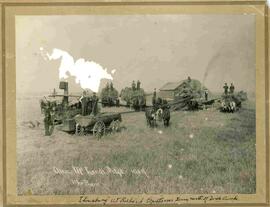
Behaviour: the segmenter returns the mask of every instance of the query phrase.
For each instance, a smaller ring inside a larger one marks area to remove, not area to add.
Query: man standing
[[[224,86],[223,85],[224,90],[224,94],[227,95],[228,93],[228,86],[226,82]]]
[[[140,90],[140,85],[141,83],[138,79],[137,84],[137,90]]]
[[[132,89],[133,91],[136,90],[136,85],[134,80],[133,79],[132,85]]]
[[[98,98],[95,92],[94,91],[92,98],[92,104],[93,108],[92,109],[92,113],[94,116],[98,114]]]
[[[108,82],[106,84],[106,90],[109,90],[110,86]]]
[[[87,111],[88,99],[86,96],[86,91],[83,91],[83,94],[79,100],[80,101],[82,106],[82,110],[81,114],[84,116],[87,115]]]
[[[235,87],[234,86],[232,82],[229,89],[231,95],[232,93],[233,95]]]
[[[51,110],[52,110],[50,106],[50,105],[49,101],[45,107],[44,113],[45,113],[44,123],[45,131],[45,136],[50,136],[52,133],[54,129],[54,116]]]
[[[153,94],[152,101],[152,105],[155,106],[156,102],[156,89],[155,87]]]
[[[114,89],[113,84],[111,81],[110,86],[110,90],[112,91]]]
[[[205,96],[205,101],[208,101],[208,90],[206,88],[204,92]]]

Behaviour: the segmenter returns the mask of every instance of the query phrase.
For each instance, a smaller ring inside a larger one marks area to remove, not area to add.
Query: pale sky
[[[202,82],[205,76],[204,85],[211,91],[221,91],[224,82],[235,83],[236,90],[255,91],[255,17],[251,15],[112,15],[76,15],[71,16],[16,16],[16,66],[17,93],[49,91],[54,88],[58,89],[59,80],[58,69],[60,65],[60,60],[46,61],[40,54],[40,47],[51,53],[54,48],[66,51],[76,59],[83,58],[90,61],[94,61],[110,71],[115,69],[113,84],[119,91],[126,86],[130,86],[132,80],[140,80],[143,88],[147,91],[151,91],[155,88],[159,89],[166,83],[185,79],[189,76]],[[75,84],[74,79],[69,79],[70,92],[80,91],[80,86]]]

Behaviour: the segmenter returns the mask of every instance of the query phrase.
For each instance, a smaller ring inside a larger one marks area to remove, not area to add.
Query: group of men
[[[132,90],[134,91],[135,90],[139,90],[140,89],[140,85],[141,83],[138,79],[137,83],[137,85],[133,79],[132,86]]]
[[[106,88],[108,90],[113,90],[114,88],[113,83],[112,82],[108,83],[107,81]]]
[[[232,82],[230,86],[230,88],[226,82],[223,87],[224,91],[225,96],[226,95],[235,93],[234,92],[235,88]]]
[[[49,136],[52,135],[54,128],[55,123],[55,118],[56,108],[55,104],[49,101],[42,101],[41,104],[42,105],[41,107],[44,114],[44,120],[45,136]],[[98,104],[98,100],[99,100],[95,92],[94,92],[92,96],[87,95],[86,91],[83,91],[83,95],[80,97],[79,101],[81,104],[81,115],[85,116],[88,115],[97,115],[99,112]],[[67,105],[65,104],[63,104],[63,110],[69,110]]]
[[[83,95],[80,97],[79,101],[81,102],[82,110],[81,115],[85,116],[90,114],[95,116],[96,115],[97,115],[99,110],[98,109],[98,100],[99,100],[95,92],[94,92],[92,96],[88,96],[86,92],[87,91],[83,91]]]

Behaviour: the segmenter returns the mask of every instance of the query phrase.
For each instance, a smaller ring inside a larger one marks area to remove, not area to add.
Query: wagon
[[[137,111],[142,111],[146,106],[146,99],[144,90],[142,88],[134,90],[132,88],[128,87],[127,87],[123,89],[122,90],[120,94],[121,99],[126,102],[126,106],[131,107],[132,107]]]
[[[74,117],[75,125],[75,134],[78,135],[84,135],[90,132],[92,132],[95,137],[100,138],[108,131],[116,132],[120,129],[121,115],[120,113],[108,112],[103,112],[105,113],[100,113],[94,116],[95,115],[88,115],[86,116],[78,115]]]
[[[105,96],[101,98],[101,102],[103,107],[110,106],[108,107],[112,106],[116,106],[119,107],[120,103],[119,104],[119,99],[117,97]]]
[[[107,87],[103,89],[102,88],[101,94],[100,94],[102,106],[110,106],[108,107],[113,106],[119,106],[119,103],[118,92],[115,88],[111,88]]]

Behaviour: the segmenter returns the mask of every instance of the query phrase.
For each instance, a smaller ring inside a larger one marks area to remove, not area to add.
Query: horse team
[[[166,105],[159,106],[155,106],[148,108],[146,108],[145,113],[146,120],[149,127],[157,127],[159,122],[160,123],[163,122],[163,125],[166,127],[168,127],[170,122],[170,112],[169,107],[166,103]]]

